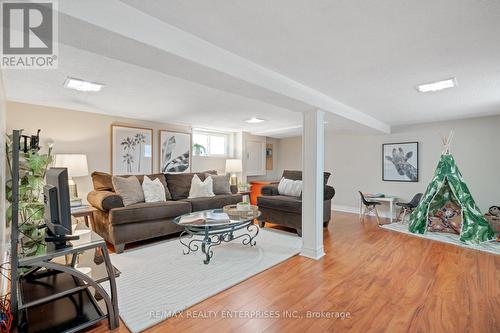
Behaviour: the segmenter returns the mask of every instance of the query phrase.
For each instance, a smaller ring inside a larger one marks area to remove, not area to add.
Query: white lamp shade
[[[226,162],[225,172],[230,173],[242,172],[242,160],[240,159],[227,159]]]
[[[84,154],[56,154],[55,157],[54,167],[62,167],[68,169],[68,176],[72,178],[75,177],[81,177],[86,176],[90,173],[88,171],[87,156]]]

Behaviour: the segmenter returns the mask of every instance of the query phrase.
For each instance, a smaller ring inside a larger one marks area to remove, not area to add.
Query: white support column
[[[323,176],[324,170],[324,112],[320,110],[315,110],[303,113],[302,163],[303,171],[302,217],[302,250],[301,255],[316,260],[324,256],[323,239],[323,212],[324,180]]]

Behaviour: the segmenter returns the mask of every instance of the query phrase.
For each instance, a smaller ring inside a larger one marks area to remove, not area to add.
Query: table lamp
[[[230,173],[231,175],[230,180],[230,184],[233,185],[238,185],[236,173],[242,172],[242,160],[240,159],[227,159],[225,169],[226,173]]]
[[[84,154],[56,154],[55,157],[54,167],[62,167],[68,169],[68,182],[70,194],[71,207],[77,207],[82,205],[82,200],[78,196],[77,188],[76,184],[72,178],[88,176],[88,171],[87,156]]]

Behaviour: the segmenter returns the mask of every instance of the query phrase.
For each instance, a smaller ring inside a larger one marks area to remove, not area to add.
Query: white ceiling
[[[34,70],[29,72],[22,70],[4,70],[4,77],[6,81],[6,94],[9,100],[27,103],[140,119],[219,130],[236,131],[244,130],[253,133],[279,138],[301,134],[301,114],[252,99],[212,88],[141,67],[61,44],[59,48],[60,62],[57,70]],[[100,93],[82,93],[63,87],[66,77],[84,78],[96,82],[104,82],[105,86]],[[345,132],[362,131],[369,132],[368,128],[332,114],[327,114],[327,129]],[[259,124],[249,124],[243,121],[253,116],[267,120]]]
[[[495,114],[500,114],[500,1],[434,0],[407,1],[395,0],[376,1],[354,0],[276,0],[228,1],[222,0],[160,1],[120,0],[148,14],[309,86],[391,125],[396,125]],[[459,88],[434,94],[423,95],[416,92],[415,85],[456,76]]]
[[[369,3],[365,1],[305,1],[265,0],[243,1],[194,0],[144,1],[121,0],[137,10],[193,34],[229,51],[286,76],[391,125],[396,125],[500,113],[500,1],[390,1]],[[247,85],[214,88],[210,81],[218,74],[190,64],[156,48],[61,13],[60,18],[59,69],[28,71],[4,70],[7,99],[31,103],[209,128],[246,131],[276,137],[283,137],[300,134],[301,114],[296,112],[307,105],[273,96],[259,102]],[[62,85],[67,75],[104,83],[106,87],[98,94],[81,93],[64,89]],[[433,94],[419,95],[414,88],[415,84],[452,77],[457,77],[458,88]],[[367,127],[328,112],[328,129],[347,132],[375,132]],[[242,121],[252,116],[264,118],[266,122],[252,126]],[[119,24],[128,25],[132,23],[118,20]]]
[[[285,127],[295,125],[301,121],[300,114],[244,97],[211,88],[127,63],[64,45],[59,45],[60,62],[57,70],[33,70],[27,75],[26,71],[14,70],[5,71],[6,85],[6,94],[10,100],[120,116],[199,127],[232,130],[269,130],[280,126]],[[68,76],[106,83],[100,93],[85,93],[68,89],[63,86],[65,80]],[[253,116],[268,120],[260,125],[247,124],[243,121]]]

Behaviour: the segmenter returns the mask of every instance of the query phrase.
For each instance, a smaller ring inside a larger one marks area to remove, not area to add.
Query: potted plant
[[[193,155],[198,156],[206,156],[207,154],[206,148],[202,145],[197,143],[194,143],[192,148],[193,150]]]
[[[29,149],[26,151],[20,151],[19,164],[19,221],[18,225],[20,236],[20,254],[28,256],[34,255],[43,250],[44,244],[44,229],[39,228],[44,222],[44,214],[43,191],[45,176],[48,167],[52,162],[52,145],[49,145],[47,153],[42,153],[37,149]],[[6,198],[8,202],[8,206],[6,212],[7,225],[11,225],[12,217],[12,165],[11,161],[12,153],[12,137],[10,134],[6,141],[6,158],[10,179],[6,181]]]
[[[251,209],[250,204],[251,203],[243,201],[245,202],[243,202],[237,203],[237,211],[250,211]]]

